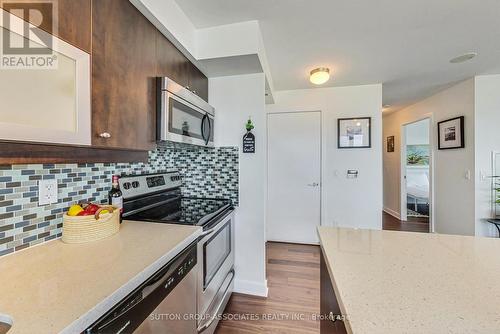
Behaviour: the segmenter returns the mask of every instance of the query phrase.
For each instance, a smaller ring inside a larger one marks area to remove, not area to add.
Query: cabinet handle
[[[111,138],[111,134],[107,132],[105,132],[100,134],[99,133],[99,137],[106,139]]]

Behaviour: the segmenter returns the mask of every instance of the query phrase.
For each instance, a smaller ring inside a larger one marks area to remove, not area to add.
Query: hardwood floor
[[[385,212],[383,212],[383,229],[386,230],[403,231],[416,232],[429,233],[429,222],[428,218],[412,217],[408,221],[404,222]]]
[[[268,242],[266,246],[267,276],[269,291],[268,298],[263,298],[233,293],[226,309],[225,314],[226,319],[221,320],[215,334],[242,334],[265,333],[288,334],[318,334],[320,323],[313,318],[320,313],[320,246]],[[384,212],[383,217],[383,230],[422,232],[428,232],[429,222],[421,218],[403,222]],[[264,316],[268,317],[267,321]]]
[[[230,319],[221,321],[216,331],[217,334],[281,333],[294,334],[319,333],[319,322],[313,319],[320,311],[320,246],[301,245],[281,243],[266,243],[267,276],[269,290],[268,299],[237,294],[233,294],[226,309],[225,316],[230,317],[254,317],[254,319],[234,320]],[[269,320],[263,319],[264,315],[273,317]]]

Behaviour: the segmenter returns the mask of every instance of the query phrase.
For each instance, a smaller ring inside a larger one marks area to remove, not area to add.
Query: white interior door
[[[268,115],[268,174],[267,239],[271,241],[278,241],[302,243],[318,243],[318,238],[316,230],[321,221],[321,112],[298,112],[296,113],[281,113]]]

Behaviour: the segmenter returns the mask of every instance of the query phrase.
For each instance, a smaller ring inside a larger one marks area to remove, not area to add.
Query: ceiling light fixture
[[[328,68],[320,67],[322,68],[317,68],[311,71],[310,74],[310,82],[316,85],[320,85],[326,83],[330,78],[330,72],[329,68]]]
[[[450,63],[456,64],[458,63],[462,63],[468,61],[472,59],[478,55],[476,52],[471,52],[464,54],[454,58],[450,60]]]

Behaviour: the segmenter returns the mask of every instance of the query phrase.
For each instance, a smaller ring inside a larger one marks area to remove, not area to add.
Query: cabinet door
[[[117,0],[93,0],[92,5],[92,58],[92,90],[93,94],[92,105],[92,142],[94,146],[105,147],[148,150],[154,147],[156,132],[155,128],[156,110],[155,87],[156,67],[156,44],[157,30],[129,1]]]
[[[206,76],[194,65],[190,62],[190,67],[189,84],[190,90],[202,98],[206,101],[208,101],[208,80]]]
[[[184,87],[189,86],[189,79],[190,67],[191,65],[188,59],[164,36],[159,31],[157,34],[157,52],[158,72],[158,76],[167,77],[173,80]]]
[[[20,141],[84,145],[90,145],[90,56],[85,52],[39,29],[29,25],[18,17],[0,9],[0,15],[10,19],[0,22],[0,33],[15,52],[8,57],[9,62],[2,62],[0,69],[0,101],[2,101],[2,109],[0,121],[0,139]],[[31,57],[37,60],[32,64],[25,61]],[[26,30],[34,33],[26,35]]]
[[[42,15],[43,19],[39,28],[89,53],[91,50],[91,0],[58,0],[55,7],[48,3],[39,2],[31,0],[17,0],[13,2],[6,2],[0,1],[0,6],[8,10],[13,9],[21,9],[22,11],[16,10],[11,11],[15,15],[30,10],[40,11]],[[39,24],[39,16],[30,14],[29,17],[23,18],[34,24]],[[53,32],[53,22],[57,28],[57,32]],[[57,13],[53,13],[55,9]]]
[[[338,320],[334,322],[329,319],[331,314],[336,315],[340,315],[341,311],[334,291],[324,257],[323,253],[321,251],[320,268],[320,312],[323,318],[320,323],[320,334],[346,334],[347,332],[343,321]]]

